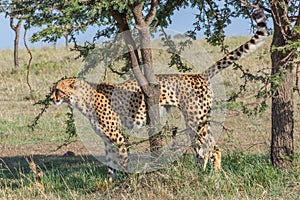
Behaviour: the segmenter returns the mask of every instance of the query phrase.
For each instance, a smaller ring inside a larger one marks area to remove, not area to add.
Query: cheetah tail
[[[253,52],[264,43],[264,42],[267,37],[266,17],[261,9],[256,9],[252,14],[252,16],[256,22],[257,24],[257,30],[255,34],[251,37],[251,39],[244,44],[229,53],[224,57],[218,61],[213,65],[206,70],[204,71],[203,76],[205,79],[209,81],[210,79],[221,71],[237,61],[238,60],[248,55]]]

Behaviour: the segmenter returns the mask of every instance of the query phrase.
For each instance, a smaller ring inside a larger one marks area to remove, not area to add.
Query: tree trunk
[[[282,169],[291,167],[292,165],[294,149],[293,140],[294,121],[293,114],[293,64],[290,63],[293,61],[293,54],[287,50],[285,51],[281,51],[276,48],[285,46],[290,38],[286,38],[290,35],[290,24],[286,16],[287,16],[287,6],[284,2],[272,1],[270,5],[273,12],[274,26],[274,32],[272,46],[276,49],[271,53],[272,63],[272,75],[277,75],[283,72],[283,80],[280,84],[273,82],[271,86],[274,91],[272,98],[272,130],[271,153],[272,164],[277,167]]]
[[[65,39],[65,47],[68,47],[69,45],[68,33],[66,30],[63,34],[63,35]]]
[[[15,18],[11,17],[10,18],[10,26],[15,33],[14,46],[14,65],[15,67],[19,67],[18,51],[19,47],[20,32],[22,21],[23,20],[18,20],[16,27],[15,25],[14,27],[13,20]]]
[[[291,167],[294,152],[293,139],[294,120],[293,117],[293,70],[289,68],[285,71],[284,80],[280,86],[276,90],[272,98],[272,131],[271,154],[271,159],[273,165],[279,168],[287,168]],[[280,67],[282,63],[276,57],[276,53],[272,53],[272,63],[273,61],[272,74],[274,75],[279,72]]]
[[[127,20],[125,13],[121,13],[115,10],[111,9],[110,11],[112,15],[117,22],[117,25],[121,32],[123,32],[126,44],[128,49],[132,67],[133,72],[138,83],[144,93],[147,110],[147,124],[150,126],[148,131],[150,146],[150,150],[154,156],[158,155],[161,148],[162,147],[162,143],[159,130],[158,131],[160,121],[159,108],[159,103],[160,89],[154,73],[152,58],[152,53],[150,45],[150,33],[149,26],[152,21],[154,16],[156,12],[156,7],[159,1],[153,0],[151,3],[151,8],[147,16],[144,19],[142,11],[144,4],[143,2],[138,3],[134,3],[131,8],[136,22],[136,26],[139,31],[141,46],[142,63],[144,70],[144,74],[141,72],[140,67],[139,57],[135,42],[132,37]]]
[[[150,45],[150,31],[148,27],[139,30],[141,37],[141,53],[143,62],[144,72],[145,78],[147,79],[148,83],[146,91],[144,91],[145,95],[145,100],[148,113],[147,118],[147,124],[149,124],[149,129],[148,133],[150,145],[150,150],[154,155],[158,155],[159,151],[162,147],[160,128],[159,100],[160,94],[160,87],[156,79],[153,67],[152,57],[152,53]]]

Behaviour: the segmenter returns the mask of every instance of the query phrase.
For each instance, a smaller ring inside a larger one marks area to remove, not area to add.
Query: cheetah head
[[[75,91],[74,88],[74,84],[76,80],[77,79],[72,78],[69,78],[61,80],[54,84],[50,98],[51,100],[54,104],[58,105],[64,102],[68,103],[72,103],[72,99]]]

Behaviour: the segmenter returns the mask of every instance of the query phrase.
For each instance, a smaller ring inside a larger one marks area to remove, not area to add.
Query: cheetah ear
[[[80,85],[80,80],[78,79],[74,79],[70,85],[70,88],[74,89]]]
[[[75,85],[75,80],[70,79],[68,80],[64,83],[64,84],[66,88],[70,89],[74,89]]]
[[[72,81],[69,85],[70,88],[73,89],[74,89],[75,85],[74,87],[75,83],[75,81]]]

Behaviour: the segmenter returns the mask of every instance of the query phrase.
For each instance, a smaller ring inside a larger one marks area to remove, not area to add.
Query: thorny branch
[[[193,70],[192,69],[192,68],[182,61],[181,55],[185,48],[186,47],[190,45],[192,41],[191,42],[191,38],[187,38],[184,42],[181,42],[177,45],[179,45],[179,48],[173,40],[169,39],[169,37],[165,31],[163,27],[161,27],[162,35],[163,38],[162,39],[164,43],[163,46],[165,46],[168,48],[167,51],[170,55],[170,61],[168,64],[170,68],[174,66],[181,72],[185,72]]]
[[[271,13],[271,10],[268,8],[267,8],[260,3],[258,1],[254,4],[251,3],[246,1],[247,0],[240,0],[240,1],[243,5],[243,6],[247,7],[251,7],[255,9],[260,8],[269,13]]]
[[[76,137],[76,131],[75,124],[73,116],[73,110],[69,105],[70,112],[69,112],[66,114],[67,118],[66,122],[65,122],[67,126],[66,131],[66,132],[68,135],[68,137],[64,140],[63,144],[59,145],[54,151],[56,151],[76,141],[71,141],[71,140],[75,135]],[[34,118],[33,122],[29,125],[27,126],[33,131],[34,131],[36,126],[37,126],[39,120],[49,107],[50,105],[51,100],[50,98],[52,90],[49,90],[51,91],[47,94],[45,99],[44,100],[40,100],[33,105],[35,105],[40,104],[38,105],[43,105],[39,114]],[[63,79],[66,77],[62,78]]]
[[[242,73],[241,78],[243,79],[243,83],[241,84],[239,89],[237,92],[233,92],[230,97],[226,100],[227,102],[234,101],[242,94],[246,91],[247,91],[247,86],[250,82],[255,81],[257,81],[263,84],[258,91],[258,92],[254,97],[260,101],[253,104],[255,104],[254,108],[248,108],[247,105],[251,105],[251,103],[249,104],[245,104],[241,101],[240,105],[242,108],[244,114],[251,115],[255,115],[260,113],[266,109],[267,105],[266,103],[267,97],[272,97],[273,95],[273,90],[269,87],[271,82],[275,81],[277,81],[275,80],[283,74],[279,73],[273,76],[268,75],[264,70],[266,69],[264,69],[257,71],[257,74],[253,74],[244,69],[241,65],[235,64],[234,65],[234,69],[236,70],[240,70]],[[260,73],[264,74],[262,75],[258,74]]]
[[[220,41],[219,41],[220,43],[221,51],[226,54],[229,53],[228,49],[224,42],[226,40],[224,40],[225,38],[224,37],[220,37]],[[214,15],[214,19],[217,21],[220,21],[220,19],[217,13],[215,12],[212,14]],[[211,10],[214,10],[212,3],[209,1],[207,2]],[[205,11],[205,15],[206,13],[207,18],[209,18],[208,13],[208,11],[204,9]]]
[[[73,31],[77,30],[81,28],[85,28],[91,25],[96,24],[94,23],[98,20],[94,19],[91,19],[93,20],[90,20],[84,23],[76,25],[77,26],[71,26],[70,24],[58,26],[55,26],[51,27],[51,28],[59,30],[64,29],[72,30]]]
[[[10,16],[10,26],[13,31],[16,31],[19,26],[20,28],[20,26],[22,22],[22,20],[20,19],[18,20],[17,25],[14,25],[13,23],[14,17]]]
[[[44,106],[41,108],[41,112],[35,117],[33,121],[29,126],[32,130],[33,132],[35,128],[38,123],[39,120],[43,114],[44,113],[45,113],[48,108],[50,104],[50,95],[52,94],[48,93],[50,94],[47,94],[45,99],[43,100],[41,100],[35,103],[34,105],[35,105],[39,104]]]

